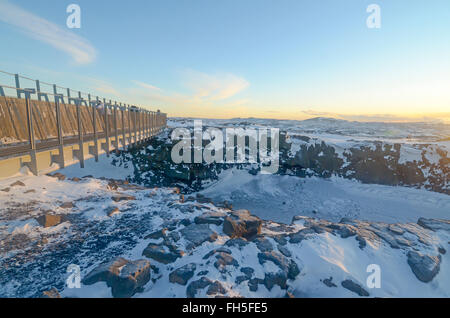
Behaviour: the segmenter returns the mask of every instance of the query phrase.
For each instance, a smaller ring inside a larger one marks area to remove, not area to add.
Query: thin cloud
[[[242,78],[230,73],[208,74],[196,71],[190,70],[185,72],[184,77],[184,85],[193,91],[193,98],[198,100],[209,101],[216,101],[228,99],[236,95],[244,90],[249,86],[249,82]]]
[[[48,44],[57,49],[70,55],[73,60],[78,64],[88,64],[95,60],[97,53],[95,48],[85,39],[69,31],[64,29],[53,23],[32,13],[25,10],[18,6],[5,1],[0,1],[0,21],[16,27],[29,36],[35,39]]]
[[[132,82],[145,89],[146,89],[154,91],[161,91],[161,89],[157,87],[150,84],[149,84],[142,82],[138,81],[134,81]]]

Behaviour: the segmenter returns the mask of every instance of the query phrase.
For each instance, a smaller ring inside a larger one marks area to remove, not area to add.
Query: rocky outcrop
[[[102,264],[89,273],[83,280],[83,284],[90,285],[100,281],[106,282],[107,286],[112,288],[111,289],[113,297],[121,298],[134,296],[133,295],[150,280],[151,273],[150,272],[150,262],[146,260],[129,261],[123,258],[117,258],[109,262]]]
[[[409,251],[407,255],[408,259],[408,263],[416,277],[421,281],[426,283],[432,281],[435,276],[439,273],[441,260],[441,255],[434,256],[426,255],[422,253],[415,251]]]
[[[399,185],[415,187],[423,187],[429,190],[450,194],[450,157],[446,149],[434,144],[404,144],[375,141],[353,142],[343,149],[315,138],[280,131],[279,140],[280,144],[279,155],[280,165],[278,173],[293,175],[300,177],[311,176],[318,176],[328,178],[335,174],[344,178],[356,179],[365,183],[374,183],[388,185]],[[134,176],[129,179],[136,183],[147,185],[170,186],[179,186],[183,192],[190,192],[202,189],[204,180],[216,180],[222,171],[234,167],[241,169],[247,169],[249,173],[254,174],[261,170],[259,165],[242,164],[208,164],[204,163],[176,164],[171,160],[171,150],[175,143],[169,138],[171,131],[164,135],[154,139],[144,153],[140,151],[133,151],[121,154],[121,158],[114,160],[119,164],[127,165],[130,160],[136,168]],[[401,157],[406,148],[417,153],[415,160]],[[208,143],[204,140],[203,147]]]
[[[261,231],[262,221],[257,217],[251,215],[249,211],[245,210],[232,211],[225,219],[223,226],[223,232],[229,236],[233,238],[237,238],[242,237],[246,239],[251,239],[257,236]]]

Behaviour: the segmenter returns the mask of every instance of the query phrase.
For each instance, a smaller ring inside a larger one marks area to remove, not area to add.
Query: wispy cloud
[[[132,81],[136,86],[129,90],[129,94],[144,100],[169,104],[176,106],[193,106],[198,107],[200,106],[207,107],[223,106],[225,102],[227,106],[234,107],[242,106],[250,102],[246,99],[239,99],[233,98],[248,87],[249,83],[243,78],[230,73],[225,73],[209,74],[192,70],[183,71],[180,80],[183,88],[189,92],[182,92],[167,91],[151,84],[136,80]]]
[[[204,100],[215,101],[228,99],[236,95],[247,88],[250,84],[243,78],[230,73],[225,73],[209,74],[192,70],[187,70],[184,75],[184,85],[193,91],[193,98],[199,100]]]
[[[4,0],[0,0],[0,21],[11,25],[18,28],[27,35],[33,38],[48,44],[59,50],[69,54],[74,61],[79,64],[88,64],[95,60],[97,53],[95,48],[85,39],[49,21]]]
[[[150,84],[145,83],[140,81],[133,81],[133,83],[134,83],[140,87],[148,90],[155,91],[161,91],[161,89],[157,87]]]

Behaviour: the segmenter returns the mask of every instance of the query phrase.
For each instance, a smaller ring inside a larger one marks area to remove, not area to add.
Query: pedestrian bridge
[[[108,156],[114,151],[126,150],[140,145],[158,134],[166,127],[167,115],[159,111],[152,111],[132,105],[121,103],[67,88],[30,79],[19,75],[0,71],[14,78],[14,85],[3,84],[0,80],[0,179],[11,177],[20,172],[25,167],[37,175],[50,172],[78,162],[83,169],[87,158],[94,158],[97,162],[100,154],[104,154]],[[22,79],[33,81],[33,88],[21,88]],[[51,87],[52,92],[46,92],[40,88],[45,85]]]

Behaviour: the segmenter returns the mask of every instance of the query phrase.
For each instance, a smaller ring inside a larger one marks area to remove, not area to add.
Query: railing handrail
[[[93,106],[92,103],[99,102],[106,107],[123,107],[138,111],[159,113],[167,115],[167,114],[157,111],[153,111],[146,108],[137,106],[135,105],[116,101],[109,98],[100,97],[97,95],[61,86],[54,84],[52,84],[28,77],[12,73],[0,69],[0,73],[16,77],[16,87],[8,85],[0,84],[0,96],[7,96],[1,88],[14,89],[17,93],[17,97],[20,98],[22,93],[26,93],[30,95],[37,95],[38,99],[47,95],[46,101],[49,101],[48,96],[53,96],[55,100],[62,98],[62,99],[67,98],[69,105],[73,101],[89,102],[89,106]],[[35,82],[36,88],[24,88],[20,87],[20,82],[17,80],[21,78]],[[55,91],[54,93],[39,90],[41,84],[53,87]],[[65,89],[67,94],[56,92],[56,88]],[[78,95],[70,96],[70,92],[78,93]],[[83,94],[87,99],[81,97]]]

